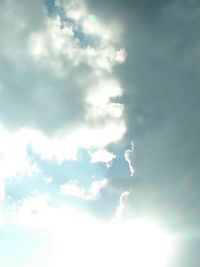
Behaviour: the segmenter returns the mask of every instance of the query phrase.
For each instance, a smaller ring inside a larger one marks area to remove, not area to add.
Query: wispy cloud
[[[134,145],[132,141],[131,145],[131,149],[127,149],[124,154],[125,159],[128,163],[131,176],[133,176],[135,172],[132,161],[133,161],[134,149]]]

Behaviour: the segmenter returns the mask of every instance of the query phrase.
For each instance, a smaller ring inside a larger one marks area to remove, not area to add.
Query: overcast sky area
[[[199,267],[200,227],[200,144],[199,140],[200,122],[200,2],[195,0],[30,0],[1,0],[0,19],[0,206],[0,267],[92,267],[109,266],[160,267]]]

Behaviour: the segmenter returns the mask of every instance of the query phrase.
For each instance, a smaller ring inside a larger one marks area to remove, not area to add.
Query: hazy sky
[[[2,0],[0,12],[0,224],[0,267],[46,267],[113,266],[158,267],[197,267],[199,262],[200,228],[200,144],[199,140],[200,122],[199,118],[200,112],[200,3],[196,0],[58,0]],[[167,249],[162,241],[164,237],[158,234],[155,224],[164,229],[173,240],[170,256],[166,254]]]

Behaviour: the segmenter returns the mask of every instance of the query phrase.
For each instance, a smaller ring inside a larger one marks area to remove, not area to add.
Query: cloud
[[[123,96],[122,100],[125,107],[124,111],[127,129],[125,138],[128,142],[133,139],[136,153],[134,165],[137,170],[134,177],[136,182],[130,186],[134,189],[130,196],[130,212],[139,206],[138,211],[151,212],[156,212],[172,224],[180,220],[187,221],[189,211],[191,215],[190,227],[197,223],[197,211],[199,207],[199,188],[200,184],[198,178],[199,170],[199,127],[198,116],[200,112],[199,103],[199,47],[200,41],[198,31],[200,23],[199,17],[200,7],[198,1],[154,1],[150,2],[144,1],[122,1],[107,1],[100,4],[96,1],[88,1],[91,9],[98,7],[99,16],[111,21],[115,18],[120,18],[124,26],[123,41],[128,56],[123,67],[117,67],[112,70],[118,76],[123,89]],[[127,179],[119,179],[118,187],[123,189]],[[170,211],[171,221],[165,210]],[[112,181],[117,181],[113,177]],[[183,214],[179,218],[178,214]]]
[[[78,182],[76,181],[72,181],[68,183],[64,184],[60,186],[60,192],[62,195],[74,197],[79,198],[85,200],[96,200],[100,193],[101,189],[105,187],[107,184],[107,179],[103,179],[103,180],[96,181],[92,181],[91,185],[90,186],[87,190],[84,188],[79,187]]]
[[[174,221],[178,220],[175,210],[184,214],[197,208],[199,185],[198,179],[199,167],[198,161],[199,155],[198,137],[199,127],[197,120],[197,115],[200,111],[197,101],[199,82],[198,68],[196,60],[200,56],[196,49],[199,45],[197,34],[200,23],[199,16],[199,3],[186,1],[182,2],[176,1],[163,6],[159,11],[156,18],[148,18],[151,28],[143,21],[135,23],[133,29],[134,34],[125,47],[130,47],[127,51],[129,59],[119,74],[124,90],[125,111],[127,120],[127,139],[133,139],[137,157],[134,163],[137,169],[135,176],[140,182],[136,190],[142,206],[144,205],[146,210],[156,210],[164,216],[161,205],[171,207],[171,215]],[[134,197],[134,191],[131,200],[131,205],[138,202]],[[142,189],[149,191],[147,198]],[[186,183],[190,183],[190,189],[186,190]]]
[[[199,194],[200,186],[199,177],[200,169],[199,160],[200,156],[199,141],[199,132],[200,128],[199,119],[200,110],[199,101],[199,46],[200,8],[199,1],[111,1],[88,1],[92,11],[97,10],[99,16],[108,21],[118,19],[124,25],[123,40],[127,54],[127,58],[123,67],[117,66],[113,72],[118,75],[124,92],[123,99],[127,130],[126,138],[127,142],[134,141],[134,147],[136,155],[134,159],[134,166],[136,170],[133,183],[126,187],[127,179],[110,179],[120,191],[133,189],[127,198],[125,212],[127,216],[148,215],[157,217],[176,231],[178,225],[179,232],[185,237],[185,228],[191,242],[186,241],[184,246],[180,241],[181,253],[177,256],[175,266],[198,265],[198,254],[195,250],[198,240],[192,237],[193,229],[199,227]]]
[[[70,183],[62,185],[60,187],[61,194],[68,196],[72,196],[83,199],[87,199],[87,195],[85,194],[85,190],[78,187],[79,186],[75,183]]]
[[[0,137],[1,141],[0,152],[1,176],[1,179],[7,178],[11,178],[23,173],[23,174],[28,176],[38,171],[37,166],[37,165],[28,158],[27,150],[27,146],[28,142],[26,134],[27,133],[22,130],[21,130],[15,133],[11,133],[1,125],[0,126]]]
[[[153,0],[150,2],[147,0],[127,0],[123,1],[119,0],[116,1],[112,0],[107,1],[105,0],[101,1],[101,5],[98,1],[86,0],[91,12],[97,12],[100,17],[107,21],[111,21],[114,23],[118,22],[123,25],[123,31],[124,29],[124,25],[127,29],[129,31],[133,30],[126,25],[127,21],[129,24],[133,22],[137,24],[139,19],[139,23],[150,23],[152,19],[156,19],[159,15],[161,10],[170,4],[172,0],[161,1],[159,0]]]
[[[48,184],[52,183],[53,179],[52,177],[45,177],[43,178],[46,184]]]
[[[100,149],[90,153],[91,161],[91,163],[103,162],[107,164],[107,166],[111,166],[109,165],[113,162],[112,161],[116,156],[112,153],[108,151],[105,149]]]
[[[125,159],[128,163],[131,176],[133,176],[135,172],[134,168],[132,164],[133,153],[134,151],[134,146],[132,142],[131,145],[131,149],[127,149],[124,154]]]
[[[118,143],[123,137],[126,131],[126,125],[124,115],[124,106],[120,100],[123,94],[123,89],[118,78],[113,72],[114,66],[123,63],[126,57],[126,53],[119,41],[118,28],[114,25],[105,24],[94,15],[91,15],[83,1],[77,1],[79,8],[78,14],[74,1],[60,1],[52,8],[55,12],[51,14],[41,1],[31,1],[29,5],[23,0],[18,4],[10,0],[8,2],[4,1],[0,18],[2,32],[0,60],[0,135],[2,144],[0,148],[1,182],[1,199],[6,209],[28,197],[47,192],[53,194],[55,202],[59,200],[64,201],[64,195],[73,196],[81,201],[88,200],[93,203],[99,199],[103,188],[107,191],[107,179],[93,181],[91,177],[95,174],[95,180],[104,177],[103,163],[110,165],[115,156],[113,152],[108,152],[106,147],[111,144]],[[91,160],[87,178],[84,169],[84,175],[77,171],[78,184],[68,184],[60,178],[56,171],[60,167],[59,173],[63,178],[65,166],[69,166],[69,177],[76,166],[83,168],[81,164],[73,165],[72,161],[78,161],[78,153],[81,148],[88,150],[91,155]],[[58,193],[60,184],[62,184],[63,195]],[[71,200],[73,205],[76,200]],[[30,184],[28,178],[31,178]]]
[[[14,211],[14,221],[19,224],[22,225],[32,227],[42,227],[48,222],[45,218],[46,215],[47,219],[50,214],[51,210],[51,205],[50,201],[51,199],[49,194],[48,193],[45,193],[31,197],[24,198],[21,202],[16,208],[16,211]]]
[[[32,17],[27,17],[26,7],[28,9],[27,5],[22,1],[17,7],[14,2],[10,1],[9,7],[4,3],[3,13],[1,17],[1,22],[2,28],[8,29],[3,33],[1,48],[1,67],[2,71],[1,76],[1,96],[1,121],[8,127],[12,128],[28,127],[36,129],[49,134],[64,128],[81,126],[87,116],[86,107],[86,99],[91,90],[94,95],[94,84],[103,90],[106,85],[108,88],[111,80],[117,81],[112,74],[108,75],[115,63],[124,61],[123,51],[117,48],[113,45],[112,34],[109,39],[103,39],[104,33],[109,27],[104,27],[100,21],[97,25],[91,22],[90,28],[94,30],[88,33],[83,25],[88,21],[88,14],[86,9],[80,0],[79,10],[83,10],[78,20],[73,17],[76,10],[70,1],[61,7],[65,15],[61,16],[58,12],[55,16],[48,17],[45,11],[45,7],[38,0],[32,9],[39,18],[36,24],[32,22]],[[81,47],[82,39],[75,36],[75,31],[79,32],[86,38],[88,36],[97,40],[96,44],[85,47]],[[31,9],[32,2],[29,7]],[[8,77],[12,77],[11,81]],[[104,83],[102,86],[100,81]]]
[[[117,28],[112,25],[108,26],[88,11],[87,7],[83,1],[56,1],[53,5],[51,10],[41,1],[32,1],[28,4],[23,0],[17,4],[13,0],[8,1],[2,1],[0,20],[2,31],[0,58],[0,120],[1,126],[0,133],[3,144],[0,149],[1,173],[2,177],[13,177],[20,173],[27,173],[28,169],[35,168],[34,163],[30,163],[27,152],[28,148],[45,160],[54,160],[60,164],[65,160],[76,159],[77,153],[80,148],[103,150],[108,144],[120,141],[126,131],[123,105],[117,101],[123,94],[123,90],[118,79],[113,73],[114,64],[120,64],[125,61],[126,53],[116,38]]]
[[[119,220],[122,219],[123,212],[125,207],[124,201],[126,198],[130,193],[129,191],[124,191],[121,195],[120,197],[119,204],[116,210],[114,218],[115,220]]]
[[[3,144],[0,148],[2,172],[2,176],[13,176],[22,171],[26,173],[30,162],[27,156],[27,147],[45,161],[53,160],[61,165],[66,159],[77,159],[77,152],[80,147],[93,150],[93,155],[106,150],[106,146],[119,141],[125,136],[124,143],[134,139],[134,147],[137,156],[134,160],[134,166],[137,170],[132,180],[122,175],[127,162],[133,175],[132,148],[120,157],[113,158],[113,165],[119,176],[115,176],[112,167],[108,169],[110,177],[107,185],[121,193],[119,208],[120,215],[124,204],[123,192],[132,189],[126,199],[126,209],[132,215],[137,209],[139,214],[157,214],[173,227],[178,226],[188,228],[199,227],[199,144],[199,54],[199,1],[149,1],[145,0],[123,1],[87,1],[89,8],[79,1],[58,1],[60,7],[50,16],[41,1],[21,1],[17,4],[11,0],[3,0],[0,19],[1,30],[0,71],[0,120],[2,124],[1,139]],[[83,199],[98,194],[100,185],[96,184],[91,192],[76,184],[69,191]],[[189,260],[192,266],[196,258],[191,253],[185,261],[187,266]],[[61,265],[66,251],[57,254]],[[6,198],[2,184],[1,199]],[[104,203],[106,208],[108,204],[106,196]],[[123,35],[119,34],[123,24]],[[34,211],[30,218],[37,216]],[[47,218],[50,222],[55,215]],[[123,67],[119,66],[124,61]],[[80,218],[75,220],[81,222]]]

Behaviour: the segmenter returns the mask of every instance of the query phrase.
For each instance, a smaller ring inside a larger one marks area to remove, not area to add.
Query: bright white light
[[[162,267],[166,266],[167,260],[170,254],[171,246],[170,241],[171,243],[170,237],[157,226],[148,222],[138,221],[133,221],[128,223],[118,224],[100,224],[94,221],[87,221],[90,223],[83,226],[86,227],[85,232],[78,232],[75,238],[72,234],[69,244],[70,249],[75,245],[75,251],[70,252],[70,262],[67,263],[71,266],[77,267],[86,265],[90,267],[95,266],[99,267],[104,266],[108,267],[111,266],[119,267],[124,266],[147,267],[151,266],[156,267]],[[78,235],[78,241],[76,239]]]
[[[59,254],[58,252],[56,263],[61,267],[68,266],[78,267],[83,266],[108,267],[112,266],[119,267],[125,266],[129,267],[166,267],[167,261],[170,255],[171,249],[171,237],[158,226],[146,221],[134,221],[123,223],[104,223],[89,219],[83,218],[82,219],[73,224],[71,230],[68,229],[67,233],[62,233],[62,242],[58,237],[57,241]],[[68,253],[65,252],[67,247]]]
[[[115,252],[112,256],[113,260],[111,260],[112,266],[124,266],[147,267],[151,266],[156,267],[166,267],[167,261],[170,255],[172,243],[171,237],[163,230],[159,226],[148,221],[142,220],[132,221],[120,224],[114,227],[115,231],[117,234],[117,238],[114,236],[111,241],[113,249]]]
[[[129,267],[167,267],[167,262],[170,256],[172,249],[172,237],[157,225],[149,221],[141,220],[134,220],[126,222],[110,221],[112,222],[102,222],[88,216],[83,213],[73,211],[68,208],[54,209],[50,208],[45,212],[45,216],[41,216],[40,211],[31,215],[38,218],[41,224],[42,220],[46,231],[48,230],[52,240],[49,244],[49,250],[54,252],[49,257],[48,267],[58,266],[63,267],[67,266],[74,267],[79,267],[83,266],[92,267],[108,267],[112,266],[119,267],[124,266]],[[40,262],[33,266],[40,266]],[[34,206],[34,211],[38,208]],[[29,221],[33,224],[33,219]]]

